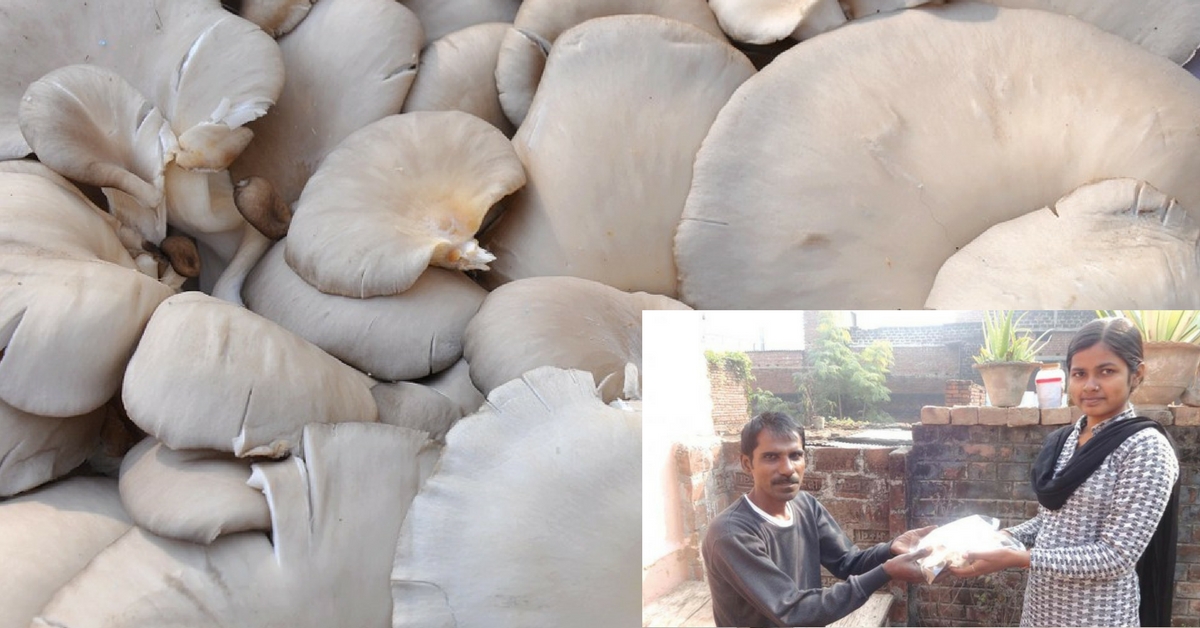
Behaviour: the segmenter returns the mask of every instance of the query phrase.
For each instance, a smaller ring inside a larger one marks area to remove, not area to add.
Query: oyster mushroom
[[[1035,307],[1049,309],[1092,309],[1110,307],[1175,309],[1200,306],[1200,220],[1149,184],[1131,179],[1111,179],[1083,186],[1051,206],[995,225],[950,257],[938,272],[925,306],[940,309]]]
[[[392,609],[388,577],[399,529],[418,486],[417,453],[426,441],[424,434],[379,423],[336,423],[305,426],[303,456],[254,464],[251,483],[264,492],[271,511],[271,534],[245,532],[221,536],[208,545],[163,538],[135,527],[99,554],[50,600],[31,626],[61,628],[171,626],[209,626],[215,628],[386,626]]]
[[[641,586],[629,574],[641,551],[641,415],[604,405],[588,372],[539,368],[493,391],[481,411],[463,419],[449,432],[439,465],[413,502],[400,534],[391,577],[393,603],[392,626],[396,628],[439,626],[609,626],[637,624]],[[455,526],[446,523],[466,502],[474,505],[472,516],[454,518]],[[555,516],[544,516],[545,500],[556,499]],[[510,455],[494,455],[498,447]]]
[[[120,468],[119,487],[122,505],[139,527],[159,536],[207,545],[221,535],[251,530],[270,532],[270,515],[267,502],[262,493],[246,484],[251,475],[251,461],[235,458],[232,454],[201,449],[173,450],[149,436],[133,447],[126,455]]]
[[[245,19],[256,24],[274,37],[279,37],[293,30],[307,15],[312,7],[312,0],[240,0],[238,14]]]
[[[689,309],[685,305],[666,297],[644,293],[629,294],[596,282],[570,277],[538,277],[513,282],[497,289],[488,295],[478,313],[467,326],[464,343],[464,356],[470,367],[471,380],[484,395],[539,365],[590,371],[599,383],[601,395],[606,402],[619,397],[626,387],[626,364],[631,363],[641,369],[641,320],[643,310]]]
[[[513,124],[520,126],[526,116],[536,91],[551,48],[561,34],[573,27],[591,19],[613,15],[645,14],[654,15],[687,23],[716,37],[723,38],[723,34],[712,12],[703,0],[524,0],[512,23],[512,27],[502,43],[495,75],[503,110]]]
[[[760,45],[772,43],[789,37],[805,39],[845,23],[847,18],[837,0],[755,0],[748,2],[744,0],[710,0],[709,5],[723,30],[731,39],[741,42]]]
[[[508,30],[508,25],[501,23],[486,23],[471,26],[449,34],[432,42],[421,52],[420,69],[401,112],[457,110],[472,114],[494,125],[510,138],[516,129],[502,111],[494,77],[501,43]]]
[[[1145,181],[1188,208],[1200,202],[1200,134],[1200,85],[1175,64],[1084,22],[1044,11],[1010,10],[982,4],[954,3],[870,18],[815,38],[783,54],[739,89],[716,119],[697,156],[693,184],[675,240],[681,300],[697,308],[921,307],[941,266],[953,254],[991,226],[1048,205],[1080,185],[1102,178],[1129,177]],[[906,42],[906,52],[881,52],[882,42]]]
[[[47,417],[28,414],[0,401],[0,497],[10,496],[37,487],[66,474],[84,462],[95,447],[106,417],[107,405],[83,415],[72,417]]]
[[[646,291],[674,297],[677,291],[672,242],[691,183],[694,158],[715,117],[735,90],[755,72],[749,60],[729,44],[687,24],[651,15],[624,15],[591,19],[559,36],[529,114],[512,142],[529,176],[529,184],[506,202],[507,209],[480,239],[497,257],[491,271],[480,279],[488,286],[531,276],[570,275],[594,280],[623,290]]]
[[[410,113],[390,116],[356,131],[330,153],[310,180],[295,209],[286,248],[286,261],[299,275],[322,292],[360,298],[398,294],[410,288],[430,265],[459,270],[485,269],[494,256],[479,247],[474,236],[490,206],[525,184],[525,173],[508,139],[498,129],[474,116],[456,111]]]
[[[251,273],[242,293],[249,309],[275,322],[348,364],[377,379],[391,381],[421,378],[449,367],[461,358],[464,329],[487,295],[485,291],[461,273],[439,268],[428,268],[410,288],[401,294],[361,299],[324,294],[296,275],[284,260],[285,239],[274,246]]]
[[[122,398],[131,421],[172,449],[208,449],[231,452],[240,457],[265,455],[277,457],[298,446],[302,428],[309,423],[368,422],[377,420],[377,410],[369,391],[370,379],[270,321],[243,308],[200,293],[187,292],[165,300],[151,318],[124,375]]]
[[[0,628],[28,628],[32,619],[60,588],[85,567],[89,561],[131,528],[131,522],[121,506],[116,479],[75,476],[0,503],[0,556],[4,557],[5,569],[0,570]]]
[[[433,42],[453,32],[478,24],[490,22],[512,23],[522,0],[400,0],[403,4],[418,16],[426,34],[427,41]]]
[[[485,402],[485,397],[474,386],[470,379],[469,367],[465,360],[460,360],[450,368],[429,377],[411,382],[380,383],[370,389],[379,409],[380,422],[412,429],[428,433],[431,440],[441,444],[449,428],[465,415],[475,412]]]

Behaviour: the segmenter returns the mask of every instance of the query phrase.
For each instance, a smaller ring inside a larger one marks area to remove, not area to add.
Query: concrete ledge
[[[1063,425],[1071,423],[1076,415],[1072,412],[1073,408],[1059,408],[1045,409],[1041,411],[1041,423],[1044,425]]]
[[[1008,424],[1008,408],[1004,408],[988,406],[978,407],[978,421],[980,425],[1004,426]]]
[[[1013,427],[1039,425],[1068,425],[1084,414],[1077,406],[1042,409],[1031,407],[1004,408],[988,406],[924,406],[921,411],[921,423],[928,425],[981,425]],[[1138,414],[1154,420],[1163,425],[1200,426],[1200,407],[1184,406],[1138,406]]]
[[[979,424],[979,406],[956,406],[950,409],[951,417],[951,423],[955,425],[975,425]]]
[[[1038,425],[1041,414],[1038,408],[1031,408],[1015,407],[1007,409],[1008,426],[1021,426]]]
[[[1200,426],[1200,408],[1188,406],[1179,406],[1171,409],[1174,419],[1174,424],[1178,426]]]

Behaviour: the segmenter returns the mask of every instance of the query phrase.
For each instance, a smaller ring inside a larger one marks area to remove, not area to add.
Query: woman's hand
[[[960,578],[967,578],[990,574],[1010,568],[1028,568],[1030,564],[1030,555],[1027,549],[1003,548],[992,550],[968,553],[966,557],[968,562],[966,566],[957,568],[951,567],[950,572]]]

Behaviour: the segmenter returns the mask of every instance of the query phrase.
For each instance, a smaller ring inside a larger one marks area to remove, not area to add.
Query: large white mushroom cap
[[[46,417],[29,414],[0,401],[0,497],[8,496],[34,488],[68,473],[84,462],[95,448],[109,408],[105,405],[82,416],[72,417]]]
[[[682,300],[699,308],[922,307],[944,261],[992,225],[1047,206],[1080,185],[1103,178],[1130,177],[1145,181],[1188,208],[1200,208],[1200,84],[1170,61],[1076,19],[1041,11],[1005,9],[983,4],[955,3],[872,17],[815,38],[784,53],[741,87],[717,118],[697,157],[694,180],[675,242]]]
[[[175,292],[170,287],[138,271],[107,217],[77,192],[64,187],[59,180],[22,172],[0,172],[0,313],[0,401],[34,415],[64,417],[84,414],[101,406],[116,394],[125,368],[150,314],[160,302]]]
[[[1048,309],[1161,308],[1200,307],[1200,221],[1176,202],[1145,183],[1130,179],[1110,179],[1081,187],[1051,206],[993,226],[948,259],[939,271],[925,306],[940,309],[1039,307]]]
[[[350,365],[377,379],[390,381],[414,379],[443,371],[461,358],[464,329],[482,304],[486,292],[462,273],[439,268],[428,268],[410,288],[401,294],[361,299],[324,294],[301,279],[284,261],[286,239],[275,244],[250,275],[242,291],[248,308],[288,329]]]
[[[490,206],[525,184],[525,173],[509,141],[498,129],[474,116],[456,111],[428,111],[390,116],[354,132],[327,156],[308,183],[296,207],[286,249],[286,261],[304,279],[323,292],[361,298],[397,294],[409,289],[431,264],[457,270],[485,268],[494,257],[479,248],[474,236]]]
[[[449,34],[477,24],[492,22],[512,23],[518,11],[522,0],[401,0],[402,4],[411,10],[419,17],[428,41],[433,42]]]
[[[248,310],[197,292],[186,292],[165,300],[153,314],[125,374],[122,397],[131,421],[173,449],[205,448],[234,453],[239,456],[279,456],[300,445],[301,430],[309,423],[368,422],[377,420],[377,411],[369,389],[369,379],[293,333]]]
[[[438,466],[413,503],[400,535],[392,574],[393,628],[444,626],[637,626],[641,586],[629,574],[641,551],[641,415],[604,405],[589,373],[541,367],[493,391],[483,410],[460,421],[450,432]]]
[[[470,366],[471,378],[484,395],[535,367],[546,366],[584,370],[593,373],[605,402],[620,396],[626,388],[626,364],[633,363],[640,372],[642,310],[688,309],[686,305],[666,297],[644,293],[627,293],[597,282],[571,277],[538,277],[511,282],[491,292],[467,327],[464,344],[464,356]]]
[[[201,449],[173,450],[148,436],[129,451],[122,462],[119,480],[121,500],[127,511],[139,527],[160,536],[208,545],[220,535],[250,530],[270,531],[270,515],[267,502],[262,493],[247,484],[252,472],[250,460],[235,458],[232,454]]]
[[[455,110],[472,114],[492,124],[510,137],[516,129],[505,115],[501,106],[494,76],[501,43],[510,27],[503,23],[486,23],[471,26],[449,34],[429,44],[421,53],[420,69],[401,112]]]
[[[311,424],[305,428],[303,457],[255,464],[252,482],[267,495],[272,522],[270,538],[256,531],[221,536],[208,546],[162,538],[135,527],[97,556],[55,595],[31,625],[46,628],[143,628],[147,626],[202,626],[214,628],[330,628],[336,626],[386,626],[392,609],[388,575],[400,527],[418,487],[417,453],[427,440],[423,433],[378,423],[346,423],[334,425]]]
[[[275,41],[254,24],[225,11],[217,0],[62,0],[50,3],[39,0],[4,0],[4,20],[0,21],[0,42],[21,42],[19,52],[7,51],[0,61],[0,158],[21,157],[30,151],[17,126],[17,108],[28,85],[56,68],[78,64],[99,65],[116,71],[161,112],[180,141],[181,158],[216,169],[225,167],[237,153],[220,152],[205,156],[208,150],[240,134],[239,127],[264,113],[276,98],[283,83],[283,68]]]
[[[811,30],[823,31],[846,22],[846,17],[836,0],[710,0],[709,4],[723,31],[733,40],[753,44],[767,44],[797,35],[799,30],[806,36],[814,35]],[[819,27],[814,30],[811,25],[819,22]]]
[[[131,521],[121,507],[116,481],[108,478],[78,477],[64,480],[0,503],[0,552],[5,566],[0,571],[0,628],[28,628],[32,619],[61,587],[85,567],[90,560],[131,528]]]
[[[474,386],[470,379],[468,363],[460,359],[454,366],[435,375],[412,382],[407,381],[379,384],[370,389],[379,409],[379,421],[428,433],[431,440],[441,442],[452,425],[464,416],[478,410],[486,398]]]
[[[416,15],[394,0],[325,0],[315,3],[305,19],[293,30],[278,41],[288,78],[278,99],[267,115],[249,125],[256,136],[230,169],[236,182],[255,175],[267,179],[286,204],[294,204],[323,158],[350,134],[368,124],[399,111],[412,84],[424,36]]]
[[[482,244],[498,257],[483,280],[490,285],[531,276],[566,275],[582,277],[619,288],[675,296],[677,288],[672,242],[691,185],[694,158],[714,119],[736,88],[756,72],[748,59],[731,45],[683,22],[647,15],[626,15],[591,19],[559,37],[528,115],[512,141],[529,177],[529,183],[506,203],[507,211],[481,237]]]

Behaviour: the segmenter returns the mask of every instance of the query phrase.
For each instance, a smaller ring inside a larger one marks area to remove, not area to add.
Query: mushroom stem
[[[272,241],[277,241],[286,236],[292,217],[291,209],[268,180],[262,177],[252,176],[237,183],[235,187],[235,205],[244,218],[260,232]]]
[[[214,285],[211,296],[245,307],[241,294],[242,288],[246,278],[266,252],[271,248],[272,241],[252,225],[248,224],[243,227],[242,239],[235,254]]]

